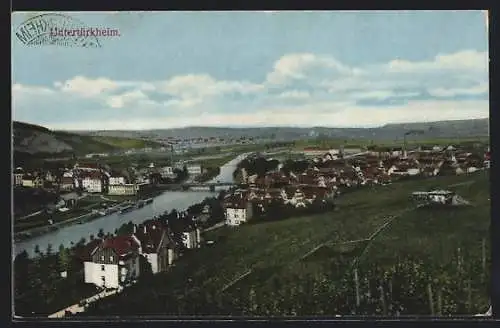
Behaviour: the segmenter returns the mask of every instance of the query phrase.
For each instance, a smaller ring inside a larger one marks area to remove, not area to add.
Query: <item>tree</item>
[[[97,235],[99,239],[100,238],[102,239],[105,235],[103,229],[101,228],[98,233]]]
[[[51,245],[50,242],[47,246],[46,250],[46,254],[47,256],[52,255],[53,249],[52,243]]]
[[[34,250],[34,251],[36,255],[37,256],[41,256],[41,253],[40,248],[38,244],[36,244]]]
[[[66,271],[68,271],[70,267],[71,259],[70,254],[68,249],[67,249],[61,244],[59,248],[58,261],[59,266],[59,270],[63,272]]]

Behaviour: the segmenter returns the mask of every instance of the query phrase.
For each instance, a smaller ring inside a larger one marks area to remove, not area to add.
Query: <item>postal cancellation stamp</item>
[[[115,37],[120,36],[119,30],[115,29],[88,26],[76,18],[64,14],[56,13],[50,13],[48,14],[43,14],[32,17],[26,20],[16,28],[15,34],[22,43],[27,46],[39,46],[50,45],[74,47],[101,48],[101,44],[100,39],[104,37]]]

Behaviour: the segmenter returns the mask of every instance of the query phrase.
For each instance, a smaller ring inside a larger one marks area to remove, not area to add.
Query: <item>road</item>
[[[70,312],[74,314],[84,312],[86,307],[79,304],[87,304],[87,305],[109,296],[113,295],[122,291],[122,289],[117,289],[119,290],[104,291],[106,290],[99,292],[99,293],[92,296],[81,301],[77,304],[74,304],[59,311],[48,316],[50,318],[61,318],[65,316],[66,312]]]
[[[217,229],[225,225],[225,224],[224,220],[223,222],[220,222],[202,231],[205,232],[206,232]]]
[[[24,220],[34,216],[36,216],[42,213],[44,211],[42,210],[35,212],[25,216],[19,218],[16,220]]]

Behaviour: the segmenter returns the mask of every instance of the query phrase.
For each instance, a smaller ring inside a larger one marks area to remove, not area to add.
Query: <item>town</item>
[[[345,194],[361,188],[371,188],[377,185],[384,186],[401,181],[436,177],[474,174],[490,167],[490,149],[477,143],[468,145],[418,146],[408,150],[395,147],[380,147],[324,149],[317,147],[302,148],[297,159],[291,159],[289,152],[266,153],[262,152],[251,153],[236,165],[233,175],[237,181],[233,187],[221,191],[216,198],[206,200],[183,211],[174,210],[149,218],[144,218],[141,224],[126,223],[114,234],[101,232],[87,243],[80,242],[72,252],[76,264],[72,269],[82,271],[84,283],[97,287],[95,294],[63,309],[48,315],[58,317],[83,312],[88,305],[96,300],[119,292],[151,274],[168,271],[177,261],[190,261],[183,257],[199,248],[213,246],[214,240],[203,240],[203,232],[219,228],[224,225],[236,227],[242,224],[337,210],[336,203]],[[156,168],[153,162],[148,167],[122,172],[113,171],[110,167],[82,166],[76,164],[73,168],[54,172],[22,172],[22,167],[15,170],[14,183],[27,189],[57,188],[61,196],[51,209],[55,211],[69,211],[68,207],[78,203],[78,194],[107,195],[133,196],[143,194],[162,179],[171,183],[185,172],[183,179],[193,179],[203,173],[203,168],[194,165]],[[116,211],[126,211],[133,206],[128,201],[98,212],[97,216],[102,217]],[[76,273],[68,271],[69,265],[65,262],[59,269],[58,276],[65,278]],[[435,202],[446,204],[448,197],[442,197]],[[145,206],[146,201],[138,201],[135,206]],[[77,198],[64,197],[70,194]],[[66,252],[62,246],[59,252]],[[26,258],[25,254],[17,258]]]

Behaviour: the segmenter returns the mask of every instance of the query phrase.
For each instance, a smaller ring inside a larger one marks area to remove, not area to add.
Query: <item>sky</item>
[[[485,13],[481,11],[396,11],[384,12],[285,11],[281,12],[136,12],[64,13],[66,21],[79,22],[65,26],[56,19],[52,21],[54,27],[75,26],[118,30],[119,36],[97,36],[100,47],[84,47],[57,45],[26,45],[17,37],[18,27],[37,13],[13,13],[12,20],[12,114],[14,120],[37,124],[53,129],[76,130],[136,130],[194,126],[283,126],[370,127],[392,123],[484,118],[489,116],[488,42]]]

